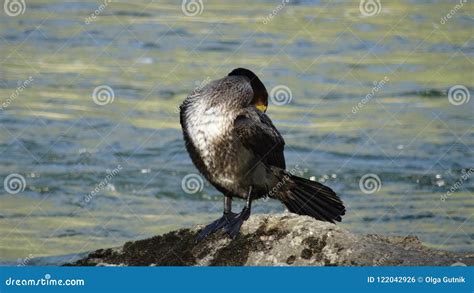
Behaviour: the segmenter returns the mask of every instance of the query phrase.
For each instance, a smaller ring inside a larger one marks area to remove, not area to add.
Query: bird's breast
[[[199,159],[206,170],[204,173],[209,181],[213,184],[221,187],[235,195],[242,196],[246,194],[248,186],[253,183],[251,181],[252,174],[251,169],[254,165],[256,159],[253,153],[252,153],[243,146],[234,130],[234,122],[238,113],[231,110],[220,105],[213,107],[206,107],[197,103],[186,109],[186,131],[188,139],[193,146],[195,151],[199,154]]]
[[[215,107],[207,108],[199,105],[191,109],[187,116],[187,131],[194,146],[198,151],[206,166],[210,168],[216,155],[218,148],[227,138],[232,129],[233,122],[229,114],[224,115],[219,107]]]

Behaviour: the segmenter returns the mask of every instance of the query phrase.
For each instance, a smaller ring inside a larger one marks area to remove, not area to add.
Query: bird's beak
[[[256,108],[262,112],[265,113],[267,108],[267,105],[263,104],[258,103],[260,104],[255,105]]]

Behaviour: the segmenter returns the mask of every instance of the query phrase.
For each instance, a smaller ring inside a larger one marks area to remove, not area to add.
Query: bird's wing
[[[234,130],[244,147],[253,152],[261,161],[267,165],[274,166],[284,169],[286,168],[284,153],[284,140],[267,115],[253,108],[246,108],[237,117],[234,122]]]

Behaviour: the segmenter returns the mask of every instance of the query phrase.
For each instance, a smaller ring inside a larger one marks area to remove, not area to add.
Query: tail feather
[[[294,202],[296,205],[296,210],[294,205],[291,207],[294,208],[289,211],[299,214],[308,215],[320,220],[331,222],[333,222],[333,216],[328,209],[323,206],[320,201],[311,200],[311,197],[306,194],[301,192],[298,190],[291,190],[293,196],[290,202]]]
[[[341,200],[332,189],[320,183],[285,173],[290,179],[286,189],[279,194],[279,198],[291,212],[303,215],[307,215],[320,220],[331,222],[342,220],[341,216],[345,214],[345,208]]]

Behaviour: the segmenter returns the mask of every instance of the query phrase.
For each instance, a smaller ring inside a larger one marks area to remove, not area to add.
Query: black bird
[[[187,149],[195,166],[215,188],[224,194],[224,212],[222,217],[208,225],[201,231],[196,240],[199,241],[221,228],[233,238],[237,236],[243,222],[249,218],[252,200],[267,197],[278,199],[293,213],[310,216],[316,219],[330,222],[341,221],[341,216],[345,214],[345,208],[341,200],[330,188],[319,183],[295,176],[286,170],[284,154],[284,140],[269,118],[265,113],[268,105],[268,93],[262,82],[252,71],[242,68],[237,68],[221,79],[213,81],[201,88],[195,89],[185,100],[180,107],[180,120]],[[238,214],[231,212],[232,197],[246,199],[246,204],[243,210]]]

